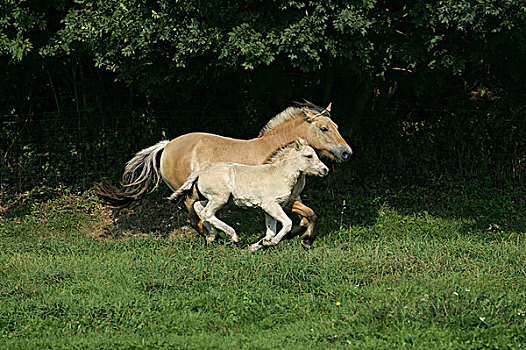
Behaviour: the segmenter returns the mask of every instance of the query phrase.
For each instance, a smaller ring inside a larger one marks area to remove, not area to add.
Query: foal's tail
[[[96,193],[101,198],[113,206],[122,207],[126,207],[134,201],[141,198],[153,182],[155,186],[159,183],[161,176],[159,172],[158,156],[170,141],[162,141],[152,146],[140,151],[127,163],[120,182],[121,188],[119,189],[112,185],[106,180],[97,185]]]
[[[179,188],[168,198],[171,200],[175,200],[185,192],[192,190],[194,183],[198,180],[200,173],[199,171],[194,171],[187,179],[180,188]]]

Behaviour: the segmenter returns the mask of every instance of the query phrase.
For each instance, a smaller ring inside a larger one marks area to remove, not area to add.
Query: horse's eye
[[[318,129],[323,132],[324,132],[324,133],[328,131],[328,128],[326,127],[322,127]]]
[[[306,158],[311,159],[313,158],[313,155],[306,155]]]

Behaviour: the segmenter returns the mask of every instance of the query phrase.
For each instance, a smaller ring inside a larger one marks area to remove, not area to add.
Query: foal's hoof
[[[261,242],[263,246],[268,246],[275,245],[272,240],[265,239],[264,238]]]
[[[249,251],[251,252],[255,252],[261,248],[262,248],[262,246],[256,243],[249,246]]]
[[[208,235],[207,235],[205,240],[207,245],[212,243],[216,242],[216,236]]]

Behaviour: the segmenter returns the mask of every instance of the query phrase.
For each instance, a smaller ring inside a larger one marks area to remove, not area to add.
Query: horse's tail
[[[148,189],[150,184],[154,183],[156,187],[161,178],[158,161],[160,153],[164,150],[169,141],[162,141],[152,146],[140,151],[126,164],[125,169],[120,182],[121,188],[117,188],[104,179],[103,182],[97,185],[96,193],[101,198],[110,204],[119,207],[126,207],[134,201],[141,198]]]
[[[176,190],[169,198],[171,200],[176,200],[179,196],[185,192],[192,190],[194,183],[198,180],[200,173],[199,171],[194,171],[186,180],[181,187]]]

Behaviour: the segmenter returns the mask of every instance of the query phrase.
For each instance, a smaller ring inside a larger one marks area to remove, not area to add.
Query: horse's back
[[[232,162],[248,164],[254,164],[262,160],[250,155],[251,141],[230,138],[208,133],[195,132],[180,136],[172,140],[165,148],[161,156],[161,173],[164,180],[173,188],[179,188],[193,171],[199,170],[213,162]]]

